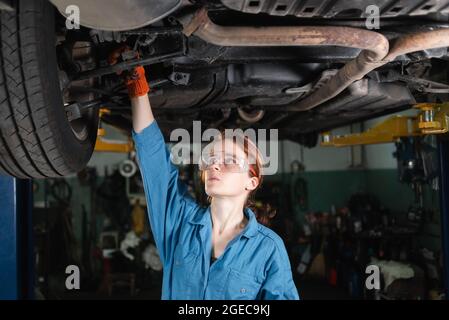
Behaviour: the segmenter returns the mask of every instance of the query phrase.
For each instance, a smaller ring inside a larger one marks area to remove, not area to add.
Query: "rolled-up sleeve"
[[[170,153],[165,144],[164,138],[155,120],[151,124],[138,133],[132,130],[132,135],[135,145],[136,152],[142,178],[147,203],[148,213],[150,224],[155,241],[163,265],[173,253],[176,244],[179,229],[188,211],[192,209],[192,200],[186,202],[187,195],[185,186],[178,180],[178,170],[171,162],[170,157]]]

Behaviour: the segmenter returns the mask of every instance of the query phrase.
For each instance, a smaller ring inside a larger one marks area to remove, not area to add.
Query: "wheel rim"
[[[95,83],[95,79],[88,79],[76,81],[70,81],[67,73],[79,72],[92,67],[95,63],[92,53],[92,43],[85,41],[78,41],[72,44],[68,44],[64,45],[62,56],[58,53],[59,78],[64,108],[74,103],[81,103],[91,101],[97,98],[95,93],[84,90],[79,89],[93,87]],[[81,112],[81,117],[73,119],[67,118],[69,124],[72,132],[77,139],[82,142],[88,140],[89,136],[89,129],[96,120],[98,116],[98,108],[90,108]]]

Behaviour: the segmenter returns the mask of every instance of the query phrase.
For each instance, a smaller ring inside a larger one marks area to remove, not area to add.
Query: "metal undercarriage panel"
[[[304,133],[327,130],[327,129],[347,124],[357,119],[367,119],[379,116],[390,111],[408,107],[416,102],[409,89],[405,85],[393,83],[382,83],[369,79],[363,79],[354,83],[345,90],[342,94],[319,107],[311,111],[298,114],[291,114],[291,117],[280,123],[280,127],[285,126],[294,133]]]
[[[73,9],[74,4],[79,10],[79,21],[81,25],[92,28],[102,30],[116,31],[129,30],[145,26],[159,20],[174,11],[181,4],[181,0],[105,0],[50,0],[58,9],[63,16],[70,16],[76,13]]]
[[[333,0],[222,0],[222,3],[229,8],[235,10],[253,14],[266,13],[271,15],[282,16],[291,15],[302,18],[312,18],[316,17],[331,18],[344,18],[348,17],[355,18],[365,18],[367,15],[366,8],[370,5],[375,5],[379,7],[380,11],[380,17],[394,17],[406,15],[414,16],[425,15],[432,13],[439,12],[444,14],[449,12],[449,0],[429,0],[425,1],[405,0],[361,0],[357,1]]]
[[[109,50],[120,42],[126,42],[129,47],[139,48],[142,60],[176,51],[181,53],[162,62],[148,62],[148,77],[156,84],[150,93],[152,106],[162,128],[179,127],[189,128],[194,120],[201,120],[207,126],[227,126],[279,128],[285,138],[297,137],[408,108],[416,102],[417,88],[407,86],[408,82],[418,83],[424,79],[437,81],[443,84],[447,82],[448,42],[440,37],[405,37],[430,31],[434,34],[449,27],[446,20],[435,20],[432,13],[449,14],[449,0],[363,0],[359,1],[319,0],[290,1],[284,0],[221,0],[192,2],[180,4],[180,0],[166,1],[143,1],[152,9],[141,22],[132,20],[133,27],[157,21],[150,26],[133,30],[114,33],[112,38],[98,30],[87,30],[89,37],[98,34],[93,40],[103,54],[98,60],[103,60]],[[112,92],[122,96],[105,102],[119,111],[104,119],[115,120],[121,127],[130,126],[130,112],[124,92]],[[365,10],[371,3],[379,7],[383,25],[380,30],[367,31],[364,24]],[[370,77],[368,73],[375,69],[399,73],[407,82]],[[439,79],[428,77],[427,68],[441,60],[441,69],[446,73]],[[103,92],[119,87],[116,74],[108,74]],[[263,113],[263,117],[253,122],[241,116],[243,110],[249,114]],[[335,74],[323,82],[323,74],[343,69],[347,71],[338,78]],[[389,45],[392,49],[391,61],[381,64],[371,63],[371,59],[380,63],[389,52]],[[125,30],[131,26],[125,24],[106,27],[111,30]],[[97,27],[105,28],[104,22],[112,23],[114,19],[99,20]],[[403,50],[394,50],[393,45],[401,38]],[[108,14],[115,14],[111,7],[116,2],[108,1]],[[119,2],[124,6],[140,2],[136,0]],[[124,19],[132,12],[122,9]],[[67,1],[51,0],[60,6]],[[319,97],[310,103],[310,96]],[[88,3],[83,0],[77,0],[77,4]]]

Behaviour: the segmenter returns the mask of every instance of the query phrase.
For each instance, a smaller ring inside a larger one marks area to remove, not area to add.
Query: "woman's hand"
[[[126,85],[131,102],[133,127],[134,131],[138,133],[151,124],[154,120],[148,95],[150,89],[145,74],[145,70],[143,66],[137,66],[129,72],[120,72],[120,74],[124,75]],[[118,48],[111,53],[108,60],[109,64],[113,65],[113,64],[117,63],[121,55],[126,52],[132,50],[127,46],[125,45]],[[138,57],[137,52],[135,57]]]

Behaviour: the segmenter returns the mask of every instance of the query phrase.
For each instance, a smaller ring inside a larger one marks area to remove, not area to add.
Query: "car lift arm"
[[[441,134],[449,132],[449,121],[448,117],[449,111],[449,103],[443,103],[439,104],[433,103],[422,103],[415,106],[419,111],[416,116],[393,116],[369,129],[360,133],[341,135],[333,135],[329,132],[322,133],[322,139],[321,146],[332,146],[336,147],[347,146],[373,144],[395,142],[402,137],[427,135],[430,134]]]
[[[129,137],[127,141],[116,141],[103,138],[105,134],[105,129],[100,127],[98,129],[97,138],[95,146],[94,151],[101,152],[111,152],[124,153],[128,153],[134,150],[134,145],[131,139]],[[110,113],[110,110],[103,108],[101,108],[99,112],[100,122],[103,115]]]

